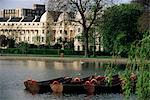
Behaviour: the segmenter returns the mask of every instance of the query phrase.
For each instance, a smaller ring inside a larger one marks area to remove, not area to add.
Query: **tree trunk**
[[[88,57],[88,33],[87,29],[84,29],[83,33],[84,31],[84,56],[87,57]]]
[[[92,45],[94,45],[93,52],[93,57],[97,56],[95,55],[96,49],[96,42],[95,41],[97,40],[94,40],[94,44]],[[95,39],[96,39],[96,38],[95,37]]]

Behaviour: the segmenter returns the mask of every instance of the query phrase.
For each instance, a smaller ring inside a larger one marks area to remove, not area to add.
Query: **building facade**
[[[38,16],[42,16],[43,13],[45,13],[45,5],[35,4],[34,4],[32,9],[27,8],[23,8],[11,9],[2,9],[0,12],[0,17],[28,17],[26,16],[31,17]]]
[[[83,30],[82,25],[76,22],[70,20],[81,20],[81,17],[79,13],[61,12],[50,11],[46,11],[42,16],[33,16],[35,17],[30,16],[26,16],[18,17],[20,16],[14,17],[1,17],[0,20],[0,35],[4,35],[7,37],[12,38],[16,40],[16,43],[25,42],[31,44],[40,45],[47,44],[47,39],[48,37],[50,41],[49,41],[51,45],[55,45],[54,44],[59,42],[61,38],[62,41],[73,41],[74,45],[74,50],[78,51],[82,51],[84,49],[83,42],[78,38],[76,37],[80,36]],[[98,45],[97,44],[96,49],[97,51],[101,49],[102,48]],[[41,9],[39,5],[39,8],[36,5],[35,7],[36,9]]]

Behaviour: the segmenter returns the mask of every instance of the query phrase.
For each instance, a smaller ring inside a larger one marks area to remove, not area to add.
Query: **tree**
[[[150,21],[150,18],[149,20],[150,16],[150,10],[149,12],[150,8],[150,1],[148,0],[132,0],[132,3],[136,3],[141,5],[144,9],[143,10],[143,14],[140,16],[139,21],[139,31],[143,33],[149,30],[150,30],[150,23],[149,25]]]
[[[58,7],[54,10],[59,10],[63,8],[63,10],[72,11],[79,12],[80,16],[81,14],[81,19],[79,20],[70,20],[76,22],[77,22],[81,24],[83,28],[83,37],[85,50],[84,54],[86,58],[88,55],[88,49],[89,45],[88,42],[89,36],[89,32],[92,26],[98,17],[100,17],[100,15],[103,10],[106,6],[108,0],[48,0],[48,9],[50,9],[50,10],[55,7]],[[113,0],[109,0],[111,1]]]
[[[137,3],[141,4],[141,5],[146,7],[150,7],[150,1],[148,0],[132,0],[133,3]]]
[[[94,25],[90,30],[89,33],[89,37],[90,49],[92,50],[94,58],[96,55],[95,51],[96,53],[96,45],[98,45],[100,50],[101,45],[101,43],[100,39],[101,41],[101,36],[100,31],[99,33],[97,27],[98,29],[98,27]]]
[[[7,37],[4,35],[0,35],[0,46],[3,47],[7,46]]]
[[[141,39],[142,35],[142,34],[139,33],[137,28],[138,26],[138,19],[139,17],[142,13],[142,9],[139,5],[131,4],[122,4],[120,5],[116,5],[112,7],[110,7],[106,10],[105,10],[103,15],[102,17],[102,21],[99,25],[99,28],[100,26],[102,32],[104,45],[104,49],[107,50],[112,53],[118,54],[122,53],[126,53],[127,52],[129,47],[131,43]]]

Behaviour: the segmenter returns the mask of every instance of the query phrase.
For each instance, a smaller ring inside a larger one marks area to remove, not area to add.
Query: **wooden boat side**
[[[28,83],[26,80],[25,84],[26,90],[27,90],[32,93],[44,93],[51,92],[51,93],[53,92],[50,86],[54,81],[58,81],[59,82],[63,85],[63,89],[62,93],[69,94],[84,94],[88,92],[88,91],[85,84],[86,81],[90,81],[91,79],[91,77],[88,77],[82,78],[80,82],[75,82],[71,81],[74,79],[71,78],[61,77],[59,78],[54,79],[50,80],[37,82],[36,81],[34,85],[27,86],[26,84]],[[120,93],[124,92],[122,90],[122,80],[118,77],[120,76],[117,75],[113,76],[111,82],[109,83],[107,79],[103,76],[98,79],[97,80],[97,84],[94,84],[94,94],[107,93]]]
[[[26,90],[34,94],[39,93],[43,93],[52,92],[52,91],[49,85],[53,83],[51,82],[57,81],[61,82],[64,81],[64,77],[59,77],[61,78],[58,78],[50,80],[37,82],[32,80],[28,80],[24,82],[25,87],[25,91]]]

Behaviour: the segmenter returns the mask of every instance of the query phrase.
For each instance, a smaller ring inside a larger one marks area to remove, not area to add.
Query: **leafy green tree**
[[[28,47],[29,49],[29,44],[24,42],[22,42],[18,44],[17,47],[18,48],[20,49],[21,53],[26,54],[27,52]]]
[[[141,5],[146,7],[150,6],[150,1],[148,0],[132,0],[133,3],[137,3],[141,4]]]
[[[138,24],[139,22],[139,28],[138,28],[140,32],[144,33],[145,32],[149,31],[150,29],[150,23],[149,25],[150,21],[150,0],[132,0],[132,3],[135,3],[141,5],[143,8],[143,13],[140,17],[139,20]]]
[[[122,5],[117,5],[110,7],[105,10],[101,20],[101,23],[99,25],[100,28],[102,33],[104,49],[112,53],[113,54],[118,55],[122,54],[127,53],[128,49],[129,48],[131,43],[141,39],[142,35],[142,34],[139,33],[137,28],[138,26],[138,19],[141,14],[142,14],[142,10],[141,6],[134,4],[120,4]]]
[[[77,22],[81,24],[83,28],[83,43],[85,48],[84,51],[84,56],[86,57],[88,56],[89,48],[89,43],[88,45],[89,37],[89,32],[92,26],[96,20],[101,14],[101,13],[106,6],[106,5],[111,3],[109,2],[114,0],[48,0],[48,10],[52,9],[53,10],[59,11],[61,10],[68,11],[79,12],[79,13],[81,16],[82,17],[78,20],[70,20],[76,22]],[[90,21],[89,19],[90,16]],[[56,9],[53,9],[54,8]]]
[[[4,35],[0,35],[0,46],[3,47],[7,46],[7,37]]]

